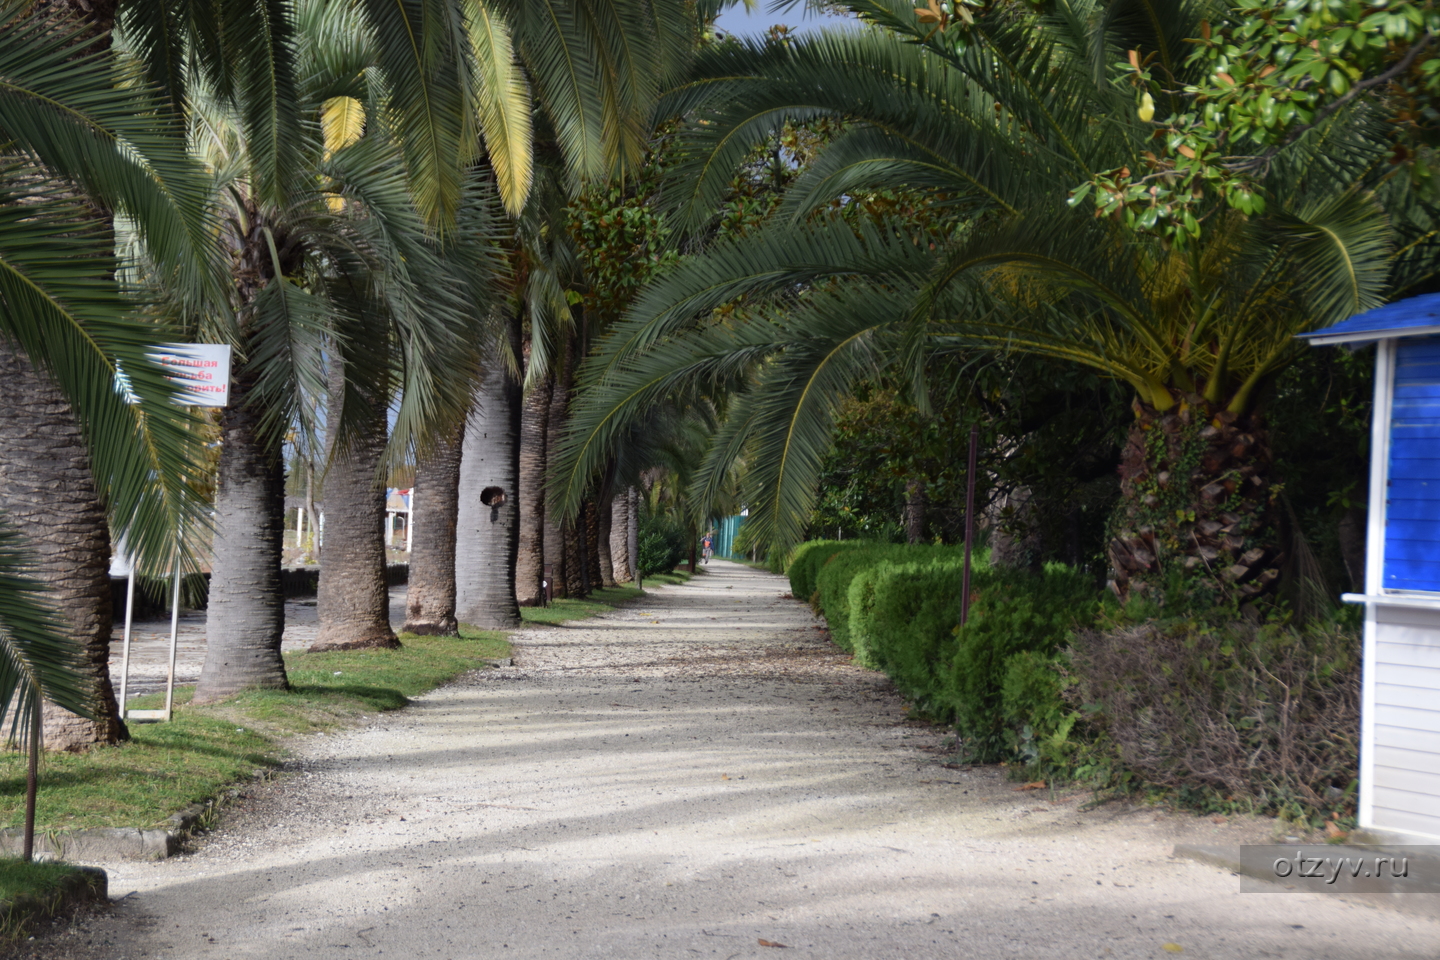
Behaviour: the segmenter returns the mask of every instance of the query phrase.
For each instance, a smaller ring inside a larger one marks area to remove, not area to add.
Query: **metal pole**
[[[134,579],[133,558],[128,563],[125,619],[123,633],[122,658],[122,669],[120,681],[119,706],[120,719],[125,720],[128,682],[128,672],[131,644],[134,595]]]
[[[178,622],[181,581],[180,559],[177,546],[177,551],[174,564],[174,581],[170,638],[169,667],[164,714],[164,720],[169,721],[172,716],[178,634]]]
[[[967,469],[967,481],[963,569],[961,590],[962,594],[961,601],[959,623],[963,626],[967,621],[970,598],[972,544],[973,544],[975,490],[978,446],[978,425],[972,425],[970,434]]]

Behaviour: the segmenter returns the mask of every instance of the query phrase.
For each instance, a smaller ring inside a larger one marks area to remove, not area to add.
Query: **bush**
[[[917,562],[940,558],[950,558],[960,562],[963,548],[922,545],[898,545],[856,540],[856,547],[833,553],[821,566],[817,580],[817,611],[825,616],[832,638],[843,648],[860,656],[862,652],[855,646],[850,591],[856,578],[883,563]],[[875,664],[862,657],[862,662],[873,668]]]
[[[915,714],[946,722],[953,720],[953,711],[939,698],[941,665],[954,658],[955,648],[954,626],[958,622],[963,571],[963,550],[954,550],[928,560],[908,563],[881,562],[855,579],[851,589],[851,637],[857,649],[863,649],[890,676],[903,696],[912,702]],[[986,568],[986,555],[982,552],[973,557],[973,585]]]
[[[1074,682],[1068,671],[1068,650],[1049,655],[1033,651],[1023,651],[1006,659],[1001,689],[1001,715],[1006,727],[1008,751],[1025,762],[1032,775],[1038,777],[1071,776],[1077,745],[1070,739],[1081,716],[1065,699],[1065,689]]]
[[[1019,571],[992,569],[975,580],[968,621],[964,627],[956,627],[956,653],[943,680],[940,696],[953,711],[957,729],[971,755],[979,761],[1004,759],[1012,742],[1003,709],[1002,697],[1009,659],[1025,651],[1050,656],[1060,649],[1074,629],[1092,626],[1097,609],[1096,589],[1088,576],[1063,564],[1047,564],[1040,576]]]
[[[638,571],[642,578],[670,572],[688,555],[689,537],[680,524],[667,517],[642,514],[638,532]]]
[[[1358,764],[1360,689],[1360,645],[1357,635],[1333,622],[1306,627],[1192,618],[1112,625],[1109,629],[1083,631],[1076,639],[1073,657],[1074,685],[1067,693],[1071,703],[1093,711],[1104,749],[1135,779],[1176,792],[1180,800],[1204,807],[1246,799],[1254,809],[1294,816],[1316,816],[1348,805]]]
[[[850,541],[846,542],[825,540],[805,542],[796,548],[786,572],[791,584],[791,593],[794,598],[808,602],[812,599],[817,589],[817,581],[820,568],[837,552],[858,545],[861,541]]]

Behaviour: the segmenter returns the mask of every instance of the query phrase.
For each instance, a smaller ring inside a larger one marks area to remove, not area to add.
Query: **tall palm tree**
[[[1179,86],[1187,80],[1183,38],[1197,34],[1205,5],[1165,4],[1152,19],[1118,1],[1061,3],[1042,15],[1006,5],[977,13],[962,42],[895,0],[857,0],[849,5],[873,26],[774,45],[728,46],[706,54],[699,79],[674,94],[673,108],[691,111],[693,160],[674,173],[681,221],[702,230],[736,165],[757,142],[789,120],[845,119],[846,130],[797,181],[764,236],[715,245],[651,286],[582,377],[585,399],[566,449],[565,501],[570,509],[628,424],[680,385],[706,377],[749,377],[707,459],[708,489],[742,450],[749,456],[751,527],[777,547],[795,542],[806,519],[837,402],[859,378],[889,367],[910,376],[923,396],[923,357],[937,350],[1015,350],[1081,363],[1134,386],[1137,420],[1122,466],[1124,498],[1112,524],[1111,555],[1118,590],[1172,557],[1249,596],[1276,576],[1276,549],[1267,528],[1271,486],[1261,404],[1265,387],[1295,354],[1293,334],[1379,303],[1386,289],[1391,229],[1375,190],[1393,190],[1378,177],[1380,150],[1372,107],[1360,102],[1278,154],[1265,185],[1273,201],[1264,215],[1227,214],[1218,202],[1201,240],[1178,248],[1066,204],[1068,192],[1106,169],[1143,169],[1155,123],[1137,116],[1132,95],[1106,78],[1105,67],[1131,49],[1159,58]],[[886,190],[919,193],[925,217],[901,219],[885,213]],[[710,312],[744,295],[748,306],[716,327]],[[1160,104],[1155,122],[1181,104]]]
[[[423,635],[453,635],[457,632],[455,560],[456,524],[463,423],[439,431],[430,452],[418,454],[411,496],[411,541],[404,632]]]
[[[312,2],[296,7],[286,74],[295,78],[296,99],[282,107],[303,120],[276,168],[268,130],[255,131],[230,97],[191,95],[196,148],[216,170],[216,202],[221,205],[232,262],[232,294],[242,358],[223,423],[206,659],[196,693],[197,703],[218,699],[248,687],[284,687],[286,680],[279,650],[284,600],[275,581],[280,561],[281,445],[292,423],[312,437],[319,429],[315,414],[326,391],[327,357],[340,364],[326,418],[327,448],[339,467],[339,500],[327,486],[329,581],[382,577],[384,569],[347,575],[340,569],[347,558],[363,564],[363,552],[331,554],[346,502],[361,510],[368,493],[349,491],[345,479],[374,487],[374,477],[349,476],[348,471],[377,474],[376,444],[383,448],[389,382],[401,385],[394,446],[403,448],[463,403],[463,390],[443,375],[445,358],[466,354],[470,322],[468,273],[448,268],[414,205],[399,145],[384,124],[389,94],[370,69],[378,57],[352,7]],[[358,637],[325,637],[326,643],[352,644]],[[346,621],[344,603],[326,608]],[[470,207],[483,199],[472,184]]]
[[[111,615],[108,576],[110,530],[124,537],[144,569],[165,568],[177,551],[176,530],[197,528],[201,506],[183,476],[195,475],[200,458],[191,416],[168,402],[175,390],[148,354],[156,344],[181,338],[177,329],[142,321],[117,282],[143,262],[172,277],[178,301],[191,304],[207,300],[202,172],[185,157],[182,140],[164,118],[160,100],[145,88],[125,87],[100,24],[66,20],[62,9],[44,10],[47,19],[28,19],[12,4],[0,17],[0,246],[0,362],[7,386],[0,398],[0,475],[8,492],[5,505],[34,551],[37,576],[48,586],[80,655],[85,697],[78,715],[59,709],[46,712],[45,739],[52,746],[74,749],[124,736],[107,670]],[[131,226],[121,260],[109,212],[123,213]],[[122,365],[134,404],[114,388]]]

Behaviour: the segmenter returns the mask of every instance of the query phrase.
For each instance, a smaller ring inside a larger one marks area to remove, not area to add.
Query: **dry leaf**
[[[762,938],[758,940],[758,944],[763,947],[782,948],[787,948],[787,946],[781,943],[770,941]]]
[[[1333,838],[1344,838],[1348,835],[1347,831],[1340,828],[1334,820],[1326,822],[1325,831],[1328,837]]]
[[[1047,786],[1046,781],[1042,780],[1037,780],[1015,788],[1016,792],[1040,789],[1043,789]]]
[[[1184,949],[1181,945],[1171,942],[1162,944],[1162,949],[1171,953],[1180,953],[1184,951]]]
[[[722,780],[728,780],[731,778],[726,774],[722,774]]]

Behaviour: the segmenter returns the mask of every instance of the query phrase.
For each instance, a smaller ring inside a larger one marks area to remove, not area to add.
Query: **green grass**
[[[423,637],[402,633],[402,649],[287,654],[285,659],[291,687],[288,691],[252,691],[216,705],[192,706],[193,687],[176,688],[176,715],[170,723],[131,723],[131,740],[116,747],[95,748],[84,754],[50,753],[43,758],[37,805],[37,833],[101,827],[157,827],[186,806],[218,797],[229,787],[277,766],[285,753],[285,738],[349,725],[364,716],[401,708],[415,697],[488,662],[512,655],[505,633],[480,631],[464,625],[460,637]],[[522,613],[526,623],[554,624],[607,612],[643,594],[632,586],[599,590],[584,600],[560,600],[546,608],[525,608]],[[23,822],[24,756],[18,752],[0,753],[0,827],[19,828]],[[132,699],[133,710],[162,707],[161,695]],[[675,574],[646,579],[648,586],[685,582],[689,575]]]
[[[492,660],[511,655],[505,634],[465,631],[461,638],[404,636],[401,650],[287,654],[286,663],[292,687],[289,691],[254,691],[213,706],[196,707],[188,704],[193,687],[177,688],[177,712],[171,723],[131,724],[132,740],[119,746],[96,748],[84,754],[50,753],[44,757],[37,803],[37,832],[98,827],[155,827],[189,804],[216,797],[229,785],[277,765],[284,752],[284,737],[335,728],[362,716],[403,707],[409,699]],[[20,827],[23,815],[24,757],[18,753],[0,754],[0,826]],[[133,709],[161,707],[160,696],[132,699]]]
[[[39,898],[49,897],[61,891],[66,879],[80,872],[76,868],[66,864],[51,862],[35,862],[27,863],[17,858],[0,858],[0,901],[13,901],[16,897],[24,895]]]
[[[627,601],[635,599],[643,595],[642,589],[627,586],[594,590],[586,599],[558,599],[544,607],[521,607],[522,619],[528,624],[538,624],[547,625],[585,618],[610,611]],[[645,577],[643,583],[647,586],[660,586],[680,584],[691,579],[691,574],[680,570],[671,573]]]
[[[643,584],[654,586],[675,585],[685,583],[695,575],[685,571],[675,570],[670,573],[647,576],[643,579]]]
[[[521,607],[522,619],[528,624],[555,624],[589,617],[612,610],[624,602],[642,596],[642,590],[632,587],[613,587],[594,591],[586,599],[558,599],[543,607]]]

